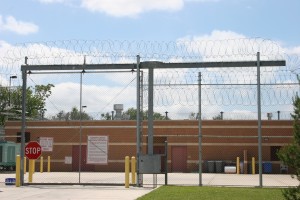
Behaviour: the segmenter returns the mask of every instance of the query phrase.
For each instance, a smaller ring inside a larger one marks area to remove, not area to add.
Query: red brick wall
[[[202,129],[203,138],[202,142],[203,148],[203,160],[221,160],[225,162],[234,162],[238,155],[243,162],[243,151],[247,150],[248,164],[254,156],[257,160],[258,154],[257,121],[233,120],[228,121],[224,120],[215,120],[207,121],[203,120]],[[136,156],[136,121],[82,121],[82,144],[87,145],[87,135],[104,135],[109,137],[108,156],[108,164],[94,166],[93,169],[97,171],[111,171],[115,172],[124,170],[124,156]],[[50,155],[52,160],[51,170],[55,171],[72,171],[72,165],[64,163],[65,156],[74,157],[79,155],[72,155],[72,147],[79,144],[80,138],[80,121],[34,121],[26,123],[26,131],[30,133],[31,140],[36,140],[40,137],[53,137],[54,141],[53,152],[43,152],[44,158]],[[171,146],[183,146],[187,148],[187,171],[197,171],[198,167],[198,121],[188,120],[167,120],[163,121],[154,121],[154,142],[156,146],[164,146],[164,141],[167,137],[168,145],[168,166],[169,172],[172,168],[172,162],[171,157],[172,151]],[[283,146],[291,142],[293,125],[292,127],[292,121],[272,121],[262,121],[262,132],[263,140],[262,155],[264,161],[271,161],[271,146]],[[21,123],[17,122],[7,122],[4,133],[8,136],[15,136],[21,129]],[[143,122],[143,153],[147,153],[147,121]],[[279,161],[272,161],[275,174],[279,172]],[[13,137],[7,139],[17,141]]]

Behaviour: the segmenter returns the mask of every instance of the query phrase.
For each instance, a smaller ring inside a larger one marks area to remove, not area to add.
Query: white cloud
[[[27,35],[29,34],[38,32],[39,28],[38,26],[31,22],[27,22],[21,21],[16,20],[13,16],[8,16],[4,18],[0,15],[0,31],[8,31],[16,33],[22,35]]]
[[[129,87],[125,91],[123,87],[106,86],[94,85],[82,85],[82,105],[88,106],[85,109],[86,112],[100,113],[104,113],[113,110],[113,104],[124,104],[127,109],[131,106],[135,106],[136,98],[136,91],[135,87]],[[79,89],[80,87],[79,83],[66,82],[58,84],[52,89],[52,94],[47,101],[47,112],[52,114],[57,113],[62,110],[66,111],[66,112],[70,111],[72,107],[76,106],[78,109],[80,101],[80,93]],[[122,94],[119,96],[116,95],[122,91]]]
[[[6,51],[10,49],[11,47],[12,49],[12,45],[6,42],[7,41],[0,40],[0,55],[5,55]]]
[[[112,0],[81,0],[81,7],[86,9],[92,12],[101,12],[111,16],[118,17],[135,17],[142,13],[152,11],[169,11],[167,12],[177,11],[182,9],[186,3],[208,3],[212,2],[213,3],[221,1],[222,0],[162,0]],[[59,3],[71,5],[75,5],[77,2],[74,0],[36,0],[39,2],[45,4],[50,4]]]
[[[297,47],[287,48],[286,47],[285,52],[292,55],[296,55],[300,56],[300,46],[295,46]]]
[[[5,41],[1,40],[0,41],[0,86],[6,86],[8,85],[8,81],[7,76],[9,76],[11,74],[15,74],[15,71],[13,71],[14,69],[6,64],[9,60],[6,56],[6,52],[13,47],[13,46]],[[19,70],[18,71],[19,73]]]
[[[101,12],[117,17],[135,17],[140,14],[146,12],[155,10],[162,11],[177,11],[183,8],[184,4],[184,0],[127,0],[113,0],[115,1],[107,0],[82,0],[82,2],[81,6],[86,9],[93,12]]]
[[[177,39],[177,45],[183,47],[181,48],[186,48],[188,54],[199,57],[201,56],[204,61],[243,61],[256,60],[256,55],[259,51],[261,60],[279,60],[283,59],[284,49],[276,42],[270,40],[266,40],[261,38],[250,38],[242,34],[237,33],[232,31],[214,30],[209,34],[197,36],[187,36]]]

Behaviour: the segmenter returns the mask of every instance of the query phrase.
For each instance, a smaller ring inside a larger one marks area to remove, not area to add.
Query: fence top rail
[[[241,61],[233,62],[235,61],[227,62],[203,62],[171,63],[167,63],[155,61],[149,61],[145,62],[140,62],[140,69],[158,68],[156,69],[163,68],[211,68],[234,67],[253,67],[257,66],[257,61]],[[72,70],[74,71],[79,70],[130,70],[137,68],[137,64],[134,63],[130,64],[83,64],[61,65],[21,65],[21,71],[32,71],[30,70],[36,71],[55,70],[59,71],[61,70],[65,71]],[[271,67],[286,66],[286,60],[278,60],[276,61],[260,61],[260,67]]]

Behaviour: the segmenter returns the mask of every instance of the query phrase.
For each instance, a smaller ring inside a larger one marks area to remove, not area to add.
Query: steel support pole
[[[153,155],[153,88],[154,74],[153,76],[154,71],[153,67],[151,67],[149,68],[148,89],[148,153],[149,155]]]
[[[168,185],[168,143],[169,142],[165,141],[165,185]]]
[[[21,148],[20,152],[21,156],[21,163],[24,163],[25,147],[25,138],[26,120],[26,103],[27,97],[26,97],[27,79],[27,70],[22,70],[22,77],[23,81],[22,88],[22,119],[21,136]],[[21,164],[20,169],[20,178],[21,186],[25,185],[24,184],[24,166],[25,165]]]
[[[137,160],[137,181],[136,183],[137,187],[140,187],[142,183],[141,182],[142,179],[141,178],[142,174],[139,173],[140,168],[139,167],[139,160],[141,152],[140,150],[141,144],[141,134],[140,136],[141,130],[141,118],[140,113],[141,115],[141,111],[140,109],[141,105],[140,100],[141,102],[140,94],[141,96],[140,85],[140,57],[141,56],[137,55],[137,74],[136,72],[137,79],[136,77],[137,83],[136,99],[137,105],[136,104],[137,109],[137,113],[136,117],[137,123],[137,129],[136,136],[137,144],[136,148],[137,156],[136,154]]]
[[[262,130],[261,123],[261,100],[260,75],[260,52],[257,52],[257,100],[258,118],[258,151],[259,169],[259,187],[261,187],[263,186],[262,175],[262,135],[261,128]]]
[[[202,117],[201,100],[202,99],[201,92],[201,72],[199,72],[198,79],[199,83],[198,90],[198,123],[198,134],[199,146],[198,144],[199,152],[199,159],[198,163],[199,167],[199,186],[202,186]]]
[[[80,127],[79,144],[79,167],[78,165],[79,169],[79,185],[81,182],[81,169],[82,155],[81,150],[82,152],[82,78],[83,72],[81,72],[80,75]]]

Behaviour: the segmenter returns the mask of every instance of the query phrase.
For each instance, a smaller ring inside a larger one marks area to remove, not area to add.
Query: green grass
[[[222,187],[213,187],[181,186],[163,186],[137,199],[140,200],[178,200],[195,200],[199,199],[204,200],[284,200],[282,193],[282,189],[278,188],[244,188]]]

